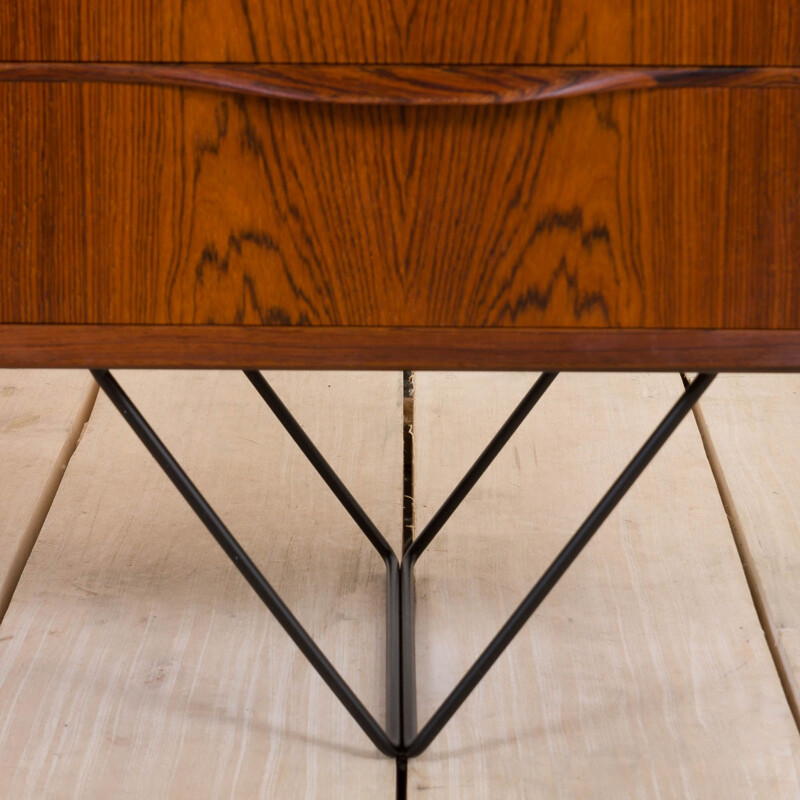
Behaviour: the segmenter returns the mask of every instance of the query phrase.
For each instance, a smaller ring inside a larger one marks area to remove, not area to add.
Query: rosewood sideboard
[[[353,0],[119,0],[3,0],[0,11],[0,367],[88,367],[235,564],[379,749],[402,765],[430,743],[572,562],[719,370],[800,370],[800,0]],[[698,371],[699,375],[437,713],[418,730],[415,698],[413,565],[561,369]],[[108,369],[134,367],[241,368],[377,549],[387,568],[387,688],[385,725],[374,719],[308,636],[133,405]],[[340,368],[544,370],[534,387],[409,550],[399,559],[260,374],[262,368]]]

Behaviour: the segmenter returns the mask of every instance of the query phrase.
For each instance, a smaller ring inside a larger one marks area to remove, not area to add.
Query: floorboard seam
[[[414,525],[414,474],[413,463],[414,455],[413,426],[414,404],[414,372],[406,370],[403,374],[403,518],[402,550],[401,558],[413,541]]]
[[[415,373],[409,370],[403,372],[403,519],[401,559],[413,542],[415,529],[414,486],[414,413]],[[403,759],[396,759],[396,800],[407,800],[408,773],[407,762]]]
[[[745,537],[742,533],[742,527],[733,497],[724,475],[720,462],[701,408],[702,400],[693,409],[695,419],[703,445],[724,509],[757,615],[760,623],[784,693],[797,727],[800,732],[800,690],[796,682],[780,640],[779,631],[771,618],[763,587]]]
[[[9,567],[7,580],[0,594],[0,621],[1,623],[13,598],[14,593],[54,501],[69,463],[79,444],[97,399],[99,386],[93,382],[72,424],[57,458],[43,487],[19,544]]]

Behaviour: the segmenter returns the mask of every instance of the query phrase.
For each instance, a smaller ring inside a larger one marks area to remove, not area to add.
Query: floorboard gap
[[[734,542],[737,549],[754,606],[785,695],[798,729],[800,731],[800,691],[780,641],[779,633],[770,615],[763,587],[747,543],[731,492],[726,480],[703,413],[702,400],[692,409],[703,445],[728,521]],[[686,382],[686,378],[682,373],[681,378]]]
[[[402,553],[404,554],[413,541],[414,531],[414,476],[413,461],[414,457],[413,424],[414,400],[414,373],[410,371],[404,371],[403,376],[403,499],[403,526]]]
[[[23,572],[53,503],[68,465],[77,448],[95,404],[98,393],[98,385],[93,383],[71,427],[60,452],[44,485],[33,512],[9,567],[7,579],[0,595],[0,623],[5,616]]]

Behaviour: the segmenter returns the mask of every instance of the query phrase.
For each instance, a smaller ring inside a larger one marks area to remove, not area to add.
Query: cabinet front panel
[[[800,329],[800,91],[717,89],[624,93],[499,107],[363,107],[312,105],[172,88],[31,83],[0,85],[0,114],[7,123],[0,141],[0,264],[4,273],[0,323],[492,326],[503,327]]]

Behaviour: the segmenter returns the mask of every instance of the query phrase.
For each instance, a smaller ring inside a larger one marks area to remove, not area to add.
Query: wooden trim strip
[[[800,87],[800,67],[598,67],[536,66],[308,65],[258,65],[43,62],[2,62],[0,66],[0,81],[120,83],[191,87],[307,102],[386,105],[506,104],[627,90],[690,87],[785,88]]]
[[[548,370],[800,371],[800,330],[545,329],[531,328],[345,327],[77,325],[0,324],[0,367],[59,367],[110,368],[114,367],[312,369]]]

